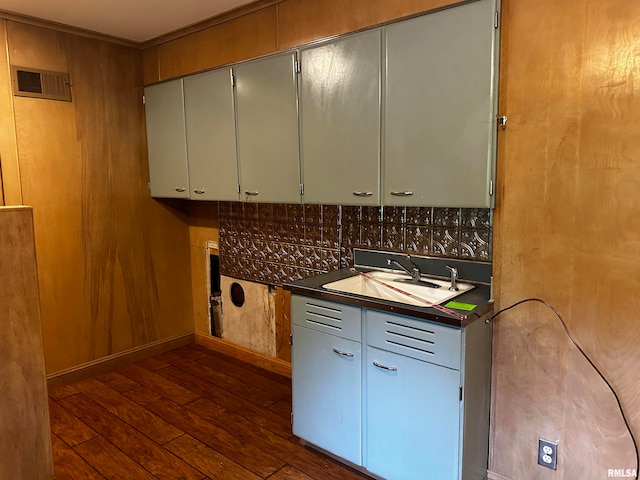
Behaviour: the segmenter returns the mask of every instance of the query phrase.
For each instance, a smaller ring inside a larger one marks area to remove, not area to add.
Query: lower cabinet
[[[397,354],[367,346],[365,405],[365,448],[366,454],[364,465],[371,472],[389,479],[458,479],[459,459],[460,405],[460,372]]]
[[[344,309],[340,306],[313,299],[306,300],[302,297],[293,297],[291,310],[295,312],[292,332],[294,340],[292,366],[293,389],[296,393],[293,398],[293,433],[317,446],[354,464],[361,465],[362,459],[361,371],[362,359],[360,337],[360,309],[349,307]],[[347,329],[339,326],[346,323]]]
[[[400,315],[293,294],[291,303],[292,329],[293,434],[376,475],[389,480],[482,480],[487,474],[492,325],[486,316],[462,329]]]

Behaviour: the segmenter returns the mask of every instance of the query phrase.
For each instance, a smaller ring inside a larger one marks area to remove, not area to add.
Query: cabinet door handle
[[[369,197],[373,195],[373,193],[372,192],[358,191],[353,191],[353,195],[355,196],[362,197]]]
[[[205,192],[205,190],[203,189],[198,189],[194,190],[194,193],[199,194],[204,194]]]
[[[174,189],[178,192],[185,192],[186,190],[187,189],[182,187],[178,187]]]
[[[414,192],[410,191],[393,191],[389,193],[393,196],[412,196]]]
[[[245,191],[245,194],[249,196],[256,196],[260,193],[257,191]]]
[[[373,365],[379,368],[390,371],[396,371],[398,370],[397,367],[390,366],[386,366],[379,363],[375,361],[373,361]]]
[[[347,357],[352,357],[355,355],[352,353],[341,351],[335,348],[333,348],[333,352],[334,352],[339,355]]]

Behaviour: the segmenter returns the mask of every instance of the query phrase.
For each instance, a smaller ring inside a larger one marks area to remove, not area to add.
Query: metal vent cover
[[[28,68],[16,66],[12,66],[11,70],[12,76],[13,95],[65,101],[71,101],[71,93],[69,77],[69,73]]]

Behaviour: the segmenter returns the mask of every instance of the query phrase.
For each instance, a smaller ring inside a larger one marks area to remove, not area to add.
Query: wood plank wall
[[[17,143],[13,110],[13,101],[8,53],[6,42],[7,35],[6,28],[6,23],[3,19],[0,23],[0,180],[2,184],[0,191],[0,205],[20,205],[22,201],[18,158]]]
[[[38,274],[36,262],[32,209],[25,207],[0,207],[0,393],[0,479],[49,479],[54,477],[47,392],[42,344],[42,336],[38,289]]]
[[[66,102],[20,97],[9,98],[16,114],[12,117],[17,139],[18,165],[4,180],[5,192],[23,192],[5,196],[12,203],[24,203],[33,206],[39,271],[45,356],[47,373],[55,373],[116,353],[193,331],[188,223],[176,204],[154,201],[149,196],[143,106],[141,100],[143,79],[141,51],[137,49],[11,21],[5,21],[8,57],[13,65],[70,72],[73,102]],[[0,138],[0,154],[11,153],[12,143]],[[0,109],[7,94],[7,86],[0,75]]]
[[[554,0],[503,0],[501,87],[501,113],[510,116],[507,130],[499,134],[499,191],[494,223],[495,296],[497,309],[532,295],[551,302],[565,317],[574,334],[619,391],[636,433],[640,438],[640,386],[638,382],[640,351],[635,344],[640,332],[640,256],[640,232],[636,220],[640,214],[640,171],[637,166],[640,148],[639,35],[640,3],[621,0],[558,2]],[[502,315],[496,322],[494,345],[494,373],[490,471],[510,479],[545,479],[606,478],[608,469],[635,468],[632,447],[610,393],[568,341],[553,314],[540,305],[527,304]],[[373,0],[285,0],[267,9],[196,34],[144,50],[144,80],[147,84],[246,59],[441,6],[447,0]],[[537,438],[560,440],[559,470],[555,472],[536,465]],[[235,39],[242,43],[226,48]]]
[[[497,309],[525,297],[539,297],[551,303],[562,313],[576,339],[617,388],[636,434],[640,438],[640,349],[636,348],[640,332],[640,229],[636,221],[640,216],[640,35],[640,3],[620,0],[561,2],[550,0],[513,0],[506,3],[502,64],[501,113],[509,116],[508,129],[500,135],[498,207],[495,214],[494,260]],[[612,396],[597,375],[571,345],[554,315],[541,305],[525,305],[504,314],[496,323],[494,371],[492,470],[514,479],[543,479],[607,478],[609,469],[636,469],[632,443],[624,428]],[[539,436],[560,441],[558,473],[536,466],[535,446]]]
[[[146,85],[220,66],[285,50],[316,40],[365,28],[453,3],[449,0],[405,0],[391,2],[387,0],[284,0],[276,4],[175,40],[146,48],[143,53],[144,77]]]

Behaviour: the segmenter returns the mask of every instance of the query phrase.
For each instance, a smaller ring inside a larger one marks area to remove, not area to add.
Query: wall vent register
[[[64,101],[71,101],[71,86],[68,73],[35,69],[16,66],[12,66],[11,70],[12,76],[13,95]]]

